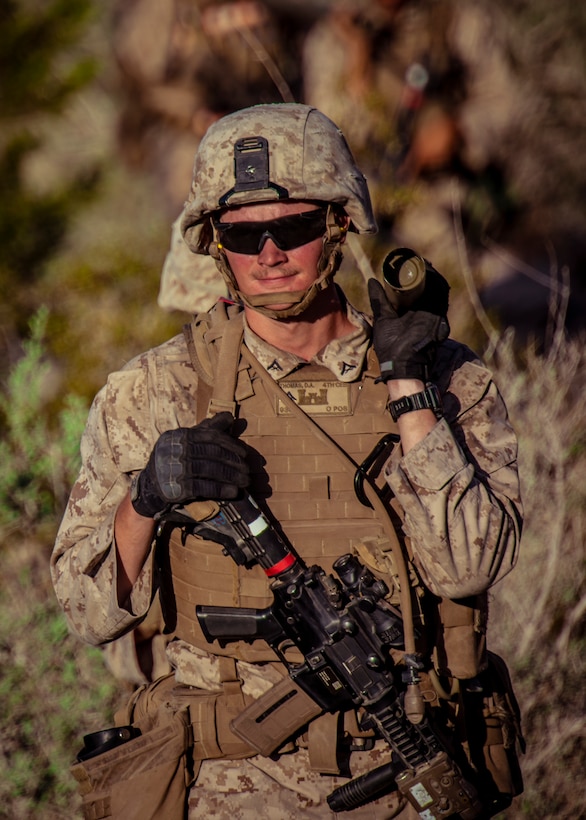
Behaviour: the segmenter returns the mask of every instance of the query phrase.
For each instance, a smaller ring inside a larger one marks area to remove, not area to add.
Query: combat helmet
[[[184,209],[181,228],[186,243],[193,252],[213,256],[234,298],[265,314],[279,318],[298,314],[305,310],[317,292],[326,286],[340,264],[343,233],[335,216],[336,210],[344,212],[350,219],[350,229],[361,234],[372,234],[377,230],[366,180],[356,163],[341,131],[330,119],[313,107],[295,103],[258,104],[225,116],[212,125],[204,135],[195,158],[192,187]],[[321,202],[329,205],[324,247],[319,266],[319,279],[308,291],[248,298],[239,291],[225,254],[215,239],[212,219],[227,208],[272,200],[297,200]],[[270,305],[285,301],[295,303],[285,311],[270,309]]]

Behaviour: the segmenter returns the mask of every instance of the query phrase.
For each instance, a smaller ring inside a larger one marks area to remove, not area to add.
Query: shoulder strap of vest
[[[191,323],[184,326],[183,330],[191,362],[199,377],[198,384],[197,416],[198,421],[224,411],[228,411],[235,415],[237,406],[234,398],[243,332],[243,313],[239,312],[230,317],[225,305],[218,304],[213,312],[213,316],[198,317]],[[219,353],[215,354],[215,340],[219,341]]]
[[[192,322],[183,326],[183,332],[191,362],[200,380],[211,386],[213,383],[213,370],[211,358],[211,351],[204,341],[205,333],[209,326],[209,317],[205,314],[196,316]]]
[[[234,417],[236,413],[235,391],[240,354],[244,329],[243,322],[243,316],[241,312],[225,323],[221,340],[219,354],[215,376],[213,394],[208,403],[207,416],[211,417],[217,413],[228,410]]]

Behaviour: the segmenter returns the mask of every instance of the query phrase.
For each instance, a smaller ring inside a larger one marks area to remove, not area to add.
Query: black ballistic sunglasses
[[[265,221],[237,222],[233,223],[214,220],[213,224],[217,232],[220,245],[231,252],[249,255],[256,255],[260,253],[267,239],[271,239],[279,249],[286,251],[302,246],[324,235],[326,228],[327,209],[319,208],[318,209]]]

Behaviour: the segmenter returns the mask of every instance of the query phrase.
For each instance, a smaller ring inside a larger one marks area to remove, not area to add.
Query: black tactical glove
[[[146,466],[139,475],[131,491],[132,504],[136,512],[145,517],[153,518],[167,509],[170,505],[186,503],[198,499],[234,499],[238,494],[239,490],[247,486],[249,481],[249,469],[245,459],[245,448],[228,432],[234,420],[230,412],[223,412],[191,428],[179,428],[167,431],[160,436],[152,451]]]
[[[413,378],[427,381],[436,356],[437,345],[448,337],[450,329],[447,317],[449,285],[441,274],[427,266],[425,291],[409,310],[399,315],[386,296],[383,286],[373,277],[368,282],[368,290],[374,320],[373,343],[381,369],[381,380],[385,382],[392,379]]]

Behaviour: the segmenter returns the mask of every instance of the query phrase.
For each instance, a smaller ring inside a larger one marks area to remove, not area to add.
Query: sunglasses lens
[[[263,222],[245,222],[231,223],[215,221],[214,225],[217,231],[220,243],[228,250],[239,254],[256,255],[260,252],[265,241],[269,238],[282,250],[289,250],[306,244],[320,237],[325,233],[326,225],[326,212],[323,208]]]

